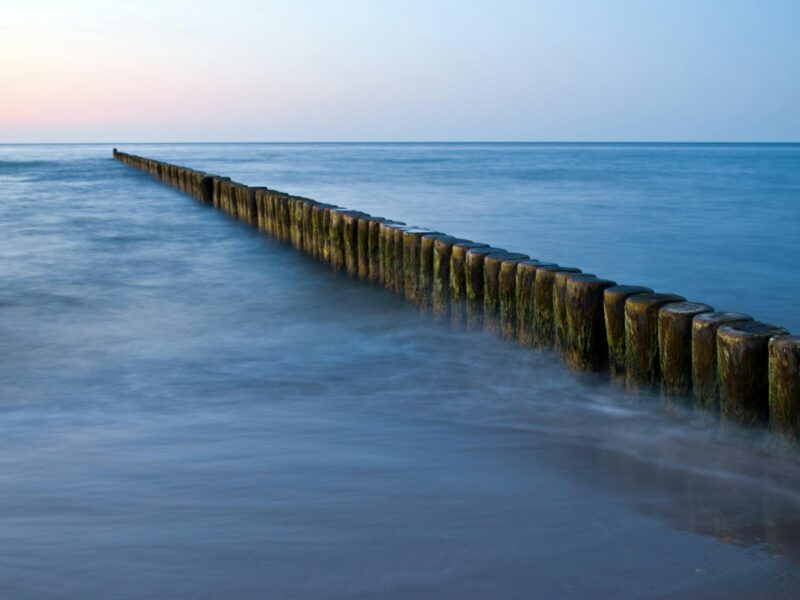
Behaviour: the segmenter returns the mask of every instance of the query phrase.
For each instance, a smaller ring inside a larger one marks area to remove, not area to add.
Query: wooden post
[[[716,340],[718,328],[722,325],[753,320],[750,316],[738,313],[722,312],[700,313],[692,319],[692,386],[695,411],[707,411],[716,415],[719,411],[719,389],[717,373],[717,359]]]
[[[405,298],[411,302],[417,304],[421,304],[420,276],[421,262],[421,247],[423,235],[438,233],[422,228],[409,228],[403,231],[403,289]]]
[[[568,364],[572,370],[580,372],[597,371],[608,367],[609,357],[604,315],[604,291],[610,287],[615,286],[615,282],[584,274],[571,274],[567,280],[565,292],[566,322],[566,355]]]
[[[482,323],[484,300],[484,277],[483,268],[486,255],[506,252],[502,249],[487,246],[471,248],[467,251],[464,266],[466,289],[466,303],[465,310],[467,327],[471,329],[477,329],[481,327]]]
[[[720,398],[721,422],[726,425],[758,425],[767,423],[769,407],[769,366],[768,345],[771,337],[789,334],[786,330],[780,327],[755,321],[747,321],[720,326],[717,333],[717,361]]]
[[[436,241],[441,239],[450,240],[454,240],[453,237],[443,233],[425,233],[420,240],[420,256],[419,287],[418,302],[422,311],[426,313],[431,309],[433,297],[435,248]]]
[[[566,271],[556,272],[553,284],[553,349],[556,354],[566,360],[567,352],[567,322],[566,291],[568,279],[576,274]],[[589,277],[596,277],[592,274],[581,273],[579,274]]]
[[[661,307],[670,303],[686,301],[683,297],[673,294],[651,293],[643,293],[630,296],[625,300],[626,364],[626,381],[629,391],[634,392],[651,391],[659,380],[660,370],[658,335],[658,313]]]
[[[640,286],[617,285],[604,289],[604,314],[605,326],[609,351],[609,364],[612,381],[620,381],[624,380],[626,370],[625,355],[625,315],[624,308],[626,299],[632,295],[640,293],[652,293],[652,289]]]
[[[787,336],[773,337],[769,343],[769,409],[770,427],[777,436],[792,445],[797,446],[800,442],[800,336]]]
[[[487,255],[484,260],[484,285],[483,328],[488,331],[501,332],[501,294],[500,277],[503,263],[508,261],[529,259],[528,255],[503,251]],[[512,298],[513,296],[513,277],[512,279]],[[512,323],[512,336],[513,334],[513,321]]]
[[[449,317],[450,301],[450,264],[453,244],[464,241],[447,235],[434,239],[432,286],[431,295],[431,307],[433,316],[438,319],[445,319]]]
[[[518,342],[524,346],[533,346],[534,342],[535,291],[535,279],[536,271],[540,266],[557,267],[556,263],[543,263],[534,259],[520,261],[516,267],[515,297],[516,312],[516,334]]]
[[[553,292],[556,274],[560,272],[569,273],[580,273],[580,269],[570,267],[552,266],[539,266],[536,271],[534,286],[535,305],[534,324],[534,345],[537,349],[552,348],[554,344],[555,322],[553,296]]]
[[[466,323],[467,284],[466,281],[467,276],[466,271],[466,258],[468,251],[474,248],[488,248],[488,244],[477,243],[469,241],[454,243],[451,249],[450,274],[450,309],[451,321],[453,325],[460,325]]]
[[[666,305],[660,309],[658,317],[658,332],[662,398],[668,400],[676,398],[684,399],[688,401],[692,383],[692,325],[694,317],[700,314],[713,312],[713,308],[706,304],[690,302],[679,302]]]

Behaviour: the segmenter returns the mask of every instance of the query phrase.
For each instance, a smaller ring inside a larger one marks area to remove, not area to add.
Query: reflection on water
[[[665,411],[656,398],[629,398],[602,380],[573,378],[550,354],[530,352],[487,335],[456,330],[422,317],[395,297],[333,275],[328,269],[108,159],[106,148],[56,147],[27,148],[22,167],[2,148],[0,175],[6,190],[0,209],[0,547],[0,579],[4,596],[75,597],[229,596],[299,598],[794,597],[800,580],[800,462],[772,448],[769,437],[757,432],[733,439],[673,408]]]

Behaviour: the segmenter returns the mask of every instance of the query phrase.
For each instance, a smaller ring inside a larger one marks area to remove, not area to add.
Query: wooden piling
[[[434,277],[435,245],[438,240],[456,240],[452,236],[442,233],[435,232],[424,234],[420,241],[420,260],[419,283],[419,293],[418,302],[422,312],[427,313],[431,310],[433,299]]]
[[[402,232],[403,246],[403,292],[406,299],[415,304],[420,304],[422,297],[420,286],[421,255],[422,237],[428,234],[434,234],[438,233],[422,228],[407,228]]]
[[[769,363],[769,419],[771,429],[778,437],[794,446],[800,445],[800,336],[795,335],[773,337],[770,341],[768,347]]]
[[[691,302],[679,302],[665,305],[659,310],[658,319],[658,332],[661,381],[660,386],[662,398],[667,400],[678,399],[689,401],[692,382],[692,325],[694,317],[701,314],[713,312],[713,308],[706,304]]]
[[[555,278],[553,282],[553,350],[561,358],[566,359],[567,351],[567,318],[566,295],[567,282],[570,277],[576,274],[566,271],[555,272]],[[596,277],[592,274],[588,274],[580,272],[579,274],[589,277]]]
[[[517,340],[521,345],[531,347],[534,343],[535,289],[535,279],[536,271],[540,266],[557,267],[557,263],[543,263],[534,259],[520,261],[516,267],[515,297],[516,313],[516,320],[515,324]]]
[[[504,251],[489,254],[485,257],[483,266],[484,282],[483,287],[484,291],[483,322],[484,330],[501,333],[501,291],[500,278],[503,264],[507,261],[518,261],[528,259],[527,255],[519,253],[512,253]],[[511,281],[511,292],[513,297],[514,277]],[[512,323],[512,336],[513,334],[513,321]]]
[[[484,298],[484,275],[483,268],[486,257],[491,254],[504,253],[503,249],[486,246],[484,247],[476,247],[468,249],[464,265],[466,300],[465,306],[466,326],[470,329],[479,329],[482,325]]]
[[[634,392],[651,391],[659,381],[660,373],[658,334],[658,314],[661,307],[669,303],[684,302],[685,298],[674,294],[652,293],[642,293],[629,296],[625,302],[626,383],[629,391]]]
[[[467,241],[449,236],[441,236],[434,239],[433,258],[433,266],[431,298],[431,312],[436,319],[447,319],[450,315],[450,266],[453,244]]]
[[[717,363],[720,397],[720,413],[721,423],[725,425],[743,425],[752,426],[766,424],[769,412],[769,357],[768,346],[771,337],[789,334],[786,330],[780,327],[756,321],[747,321],[719,326],[717,334]]]
[[[466,323],[467,283],[466,258],[469,250],[477,248],[488,248],[489,246],[485,244],[468,241],[454,243],[451,249],[450,272],[450,285],[449,289],[450,303],[450,311],[451,321],[453,325],[460,325]]]
[[[604,289],[604,317],[607,340],[609,351],[609,367],[612,380],[617,381],[624,380],[626,370],[625,333],[625,300],[632,295],[642,293],[653,293],[652,289],[640,286],[618,285]]]
[[[582,372],[597,371],[607,368],[609,361],[609,356],[604,314],[604,291],[617,284],[611,280],[601,279],[589,274],[570,274],[566,281],[565,296],[565,313],[566,319],[565,352],[568,365],[573,371]]]
[[[753,320],[750,316],[738,313],[724,312],[706,312],[694,317],[692,323],[692,386],[693,404],[695,411],[706,411],[712,414],[719,413],[719,389],[717,373],[717,351],[716,340],[718,328],[722,325]]]
[[[330,238],[330,263],[334,271],[344,271],[346,267],[346,254],[344,225],[347,209],[333,209],[330,211],[331,219],[329,240]]]
[[[522,262],[531,259],[527,258],[506,258],[501,264],[498,283],[500,307],[499,313],[500,317],[500,333],[503,338],[508,340],[516,338],[517,326],[517,273],[518,265]]]
[[[553,293],[556,273],[580,273],[580,269],[571,267],[551,266],[540,266],[536,270],[534,285],[535,306],[534,323],[534,347],[538,349],[553,348],[554,343],[555,323]]]

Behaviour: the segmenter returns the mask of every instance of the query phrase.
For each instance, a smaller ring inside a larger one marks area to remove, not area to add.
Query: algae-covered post
[[[609,352],[609,365],[612,381],[620,382],[624,379],[626,370],[625,353],[625,302],[629,296],[641,293],[652,293],[652,289],[640,286],[618,285],[604,289],[604,313],[605,327]]]
[[[654,293],[642,293],[629,296],[625,302],[626,382],[629,390],[634,392],[651,390],[659,380],[660,372],[658,333],[658,311],[666,304],[686,301],[683,297],[674,294]]]
[[[450,306],[451,320],[454,325],[459,325],[466,322],[467,286],[467,272],[466,265],[468,252],[473,249],[482,248],[488,248],[487,244],[465,241],[454,244],[451,249],[450,272]]]
[[[467,251],[464,266],[466,301],[465,306],[466,324],[469,329],[479,329],[482,323],[484,300],[484,261],[488,255],[506,252],[502,249],[485,246],[472,248]]]
[[[554,352],[562,358],[566,358],[567,350],[567,333],[566,294],[567,280],[575,274],[568,271],[555,272],[555,278],[553,284],[553,346]],[[580,273],[587,277],[596,277],[592,274]]]
[[[498,284],[499,290],[500,314],[500,330],[501,336],[505,339],[513,339],[516,337],[517,325],[517,270],[519,263],[525,260],[531,260],[527,257],[523,258],[517,258],[511,255],[504,259],[501,265]]]
[[[448,240],[455,239],[446,234],[437,232],[423,235],[420,241],[420,264],[418,288],[419,286],[418,302],[423,312],[427,312],[431,308],[433,296],[434,278],[435,246],[436,242],[441,239]]]
[[[800,444],[800,336],[787,336],[772,337],[769,344],[769,416],[771,429],[780,437],[794,445]]]
[[[566,323],[566,355],[568,364],[573,370],[581,372],[590,371],[600,371],[608,366],[609,356],[604,314],[604,290],[616,285],[612,280],[600,279],[592,275],[582,274],[572,274],[567,278],[565,293]]]
[[[658,330],[661,384],[661,394],[665,399],[676,398],[683,398],[688,401],[692,382],[692,325],[694,317],[700,314],[713,312],[713,308],[706,304],[690,302],[680,302],[666,305],[659,310]]]
[[[534,346],[539,349],[552,348],[554,343],[554,329],[555,325],[553,300],[555,279],[557,273],[580,273],[580,269],[571,267],[551,266],[540,266],[536,271],[534,286],[535,305],[534,324]]]
[[[768,348],[770,337],[789,334],[785,329],[772,325],[756,321],[743,322],[723,325],[717,331],[717,366],[719,383],[721,420],[723,424],[756,425],[765,424],[768,416],[769,369]]]
[[[515,297],[516,314],[515,325],[517,341],[524,346],[532,346],[534,342],[535,289],[535,279],[536,271],[540,266],[557,267],[556,263],[542,263],[534,259],[520,261],[516,266]]]
[[[433,252],[433,264],[431,300],[432,315],[440,320],[449,317],[450,293],[450,264],[453,245],[458,242],[463,241],[449,236],[435,238]]]
[[[501,279],[502,265],[508,261],[516,261],[528,259],[527,255],[502,251],[487,255],[484,260],[484,291],[483,324],[485,330],[500,332],[502,324],[501,320],[502,300]],[[512,276],[510,285],[512,286],[511,292],[513,296],[514,279]],[[513,320],[511,326],[513,336]]]
[[[719,386],[717,372],[717,350],[716,341],[718,328],[723,325],[753,320],[750,316],[738,313],[724,312],[709,312],[694,316],[692,324],[692,392],[694,409],[715,413],[719,413]]]

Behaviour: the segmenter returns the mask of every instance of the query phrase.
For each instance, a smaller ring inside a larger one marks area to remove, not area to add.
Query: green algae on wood
[[[555,279],[557,273],[581,273],[579,268],[554,266],[540,266],[536,271],[534,282],[534,303],[535,307],[534,320],[534,347],[538,349],[552,348],[554,344],[555,321],[553,300]]]
[[[566,359],[567,347],[567,331],[566,294],[567,280],[575,274],[568,271],[556,272],[553,284],[553,349],[556,354],[562,358]],[[592,274],[581,273],[580,274],[590,277],[596,277]]]
[[[587,274],[570,274],[566,282],[564,299],[566,320],[565,353],[568,365],[573,371],[584,372],[598,371],[607,368],[609,360],[607,337],[605,329],[604,302],[604,290],[616,285],[614,281],[603,279]]]
[[[534,338],[535,294],[535,277],[536,271],[540,266],[557,267],[557,263],[543,263],[534,259],[520,261],[516,266],[515,297],[516,314],[515,325],[516,336],[519,343],[524,346],[533,346]]]
[[[484,261],[484,294],[483,325],[485,330],[503,333],[503,306],[505,298],[507,311],[512,310],[515,302],[514,294],[515,278],[515,263],[530,258],[526,255],[519,253],[504,252],[488,254]],[[514,316],[507,312],[505,317],[511,321],[506,325],[510,326],[511,332],[509,337],[513,337]],[[506,274],[503,278],[503,267],[507,262]],[[507,298],[510,292],[511,298]]]
[[[517,320],[517,309],[516,305],[517,295],[516,282],[517,284],[517,269],[519,264],[524,260],[531,260],[528,258],[522,259],[512,258],[508,258],[501,263],[498,286],[499,290],[500,312],[500,333],[503,338],[508,340],[516,338]]]
[[[692,326],[694,317],[698,315],[713,312],[713,308],[706,304],[690,302],[679,302],[666,305],[659,310],[658,321],[659,357],[660,362],[661,384],[661,396],[666,399],[680,398],[688,401],[692,383]]]
[[[768,345],[771,337],[789,334],[786,330],[780,327],[756,321],[746,321],[720,326],[717,332],[717,369],[720,397],[720,419],[722,424],[746,425],[750,426],[765,424],[768,418],[769,406],[769,358]]]
[[[487,244],[479,243],[468,241],[464,241],[453,244],[451,251],[449,274],[450,280],[449,292],[450,302],[450,314],[452,325],[460,325],[466,323],[467,282],[466,284],[466,257],[469,250],[475,248],[488,248]]]
[[[626,369],[625,362],[625,313],[624,308],[626,299],[632,295],[640,293],[652,293],[652,289],[640,286],[618,285],[604,289],[604,317],[607,340],[609,351],[609,367],[612,379],[615,380],[624,378]]]
[[[450,267],[453,244],[468,241],[448,236],[442,236],[434,239],[433,258],[433,264],[431,300],[431,312],[436,319],[447,319],[450,315]]]
[[[685,298],[674,294],[654,293],[642,293],[628,296],[625,302],[625,340],[626,362],[626,382],[629,392],[651,391],[659,381],[660,369],[658,334],[658,314],[661,307],[669,303],[684,302]]]
[[[469,329],[476,329],[481,327],[482,323],[484,300],[484,277],[483,266],[487,255],[503,252],[505,250],[488,246],[469,248],[466,253],[464,264],[465,290],[466,294],[465,303],[465,323]]]
[[[421,245],[423,235],[437,233],[423,228],[412,228],[405,229],[402,233],[403,245],[403,293],[406,299],[413,303],[420,303],[420,277]]]
[[[435,245],[438,240],[452,240],[456,239],[444,233],[432,232],[422,236],[420,243],[420,255],[419,288],[418,303],[422,311],[426,313],[431,310],[433,299],[434,277]]]
[[[693,318],[692,327],[692,391],[694,410],[699,411],[719,412],[719,387],[717,373],[717,356],[716,339],[718,329],[721,325],[753,320],[750,316],[744,314],[727,312],[710,312],[699,314]]]
[[[771,430],[780,438],[794,446],[800,445],[800,335],[790,335],[771,338],[768,346],[769,362],[769,418]]]

